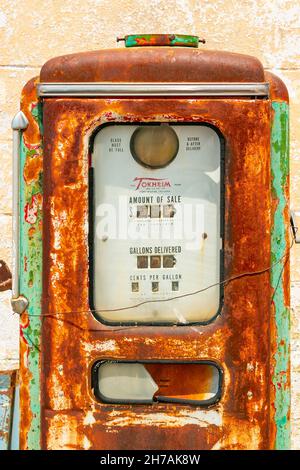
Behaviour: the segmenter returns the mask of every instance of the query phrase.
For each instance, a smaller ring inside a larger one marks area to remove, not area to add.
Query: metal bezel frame
[[[224,303],[224,260],[225,211],[225,138],[219,129],[213,125],[207,122],[199,121],[201,122],[167,122],[171,125],[193,125],[209,127],[215,131],[219,138],[220,144],[220,238],[223,244],[220,248],[220,258],[219,262],[220,272],[219,306],[215,315],[208,320],[202,321],[196,321],[187,323],[173,322],[168,322],[164,321],[160,322],[114,321],[107,321],[98,314],[95,308],[93,290],[94,292],[94,169],[92,165],[89,168],[89,176],[88,180],[89,194],[89,234],[88,238],[89,242],[89,303],[91,312],[93,316],[97,321],[106,326],[119,326],[123,327],[130,326],[150,326],[163,327],[178,326],[182,327],[197,326],[204,326],[213,323],[221,314]],[[108,126],[119,125],[125,126],[143,124],[142,120],[135,122],[111,122],[103,124],[95,129],[90,139],[90,144],[89,151],[92,156],[93,153],[93,145],[95,137],[101,129]],[[151,126],[152,122],[147,123]]]
[[[220,401],[223,392],[224,372],[221,366],[216,362],[212,360],[195,360],[191,361],[183,360],[126,360],[105,359],[101,360],[97,360],[92,366],[91,371],[92,376],[91,381],[91,385],[94,395],[98,402],[105,404],[134,405],[146,405],[175,404],[184,406],[188,405],[198,407],[208,408],[214,406]],[[99,391],[98,370],[100,366],[107,362],[112,363],[141,364],[190,364],[209,365],[214,367],[218,370],[219,376],[218,389],[216,394],[212,398],[205,400],[173,399],[167,399],[167,397],[158,396],[156,400],[122,400],[108,399]]]

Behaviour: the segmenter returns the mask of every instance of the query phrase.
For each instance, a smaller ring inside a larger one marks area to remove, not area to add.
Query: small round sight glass
[[[135,130],[131,138],[130,146],[131,152],[136,161],[147,167],[154,168],[160,168],[169,164],[177,155],[179,147],[179,142],[177,134],[172,128],[167,125],[158,125],[156,126],[141,126]]]

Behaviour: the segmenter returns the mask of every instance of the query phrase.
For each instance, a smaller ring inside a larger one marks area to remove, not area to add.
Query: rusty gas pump
[[[124,37],[126,47],[69,55],[49,60],[23,90],[20,112],[14,122],[16,163],[15,198],[16,269],[14,279],[13,305],[21,319],[20,445],[22,449],[266,449],[289,447],[289,268],[288,95],[282,80],[265,70],[256,58],[239,54],[199,49],[197,37],[172,35],[133,35]]]

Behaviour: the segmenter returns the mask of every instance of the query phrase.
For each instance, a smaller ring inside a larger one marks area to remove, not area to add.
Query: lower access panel
[[[211,362],[187,363],[151,363],[117,362],[104,361],[96,363],[93,369],[93,378],[92,382],[95,394],[102,402],[111,403],[153,403],[157,402],[178,403],[202,406],[208,406],[217,402],[220,398],[222,387],[222,370],[215,364]]]

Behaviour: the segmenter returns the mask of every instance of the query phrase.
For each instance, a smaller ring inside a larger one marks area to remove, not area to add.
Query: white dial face
[[[146,152],[155,162],[155,168],[143,165],[132,153],[132,135],[141,125],[110,125],[101,129],[95,137],[92,165],[94,169],[94,262],[93,301],[97,317],[107,322],[128,323],[185,323],[209,321],[217,314],[220,302],[220,258],[221,242],[220,235],[221,149],[220,138],[214,129],[205,125],[169,125],[179,138],[175,156],[166,166],[159,166],[159,161],[150,150]],[[146,145],[151,146],[151,139],[147,136]],[[169,144],[164,142],[165,149]]]

